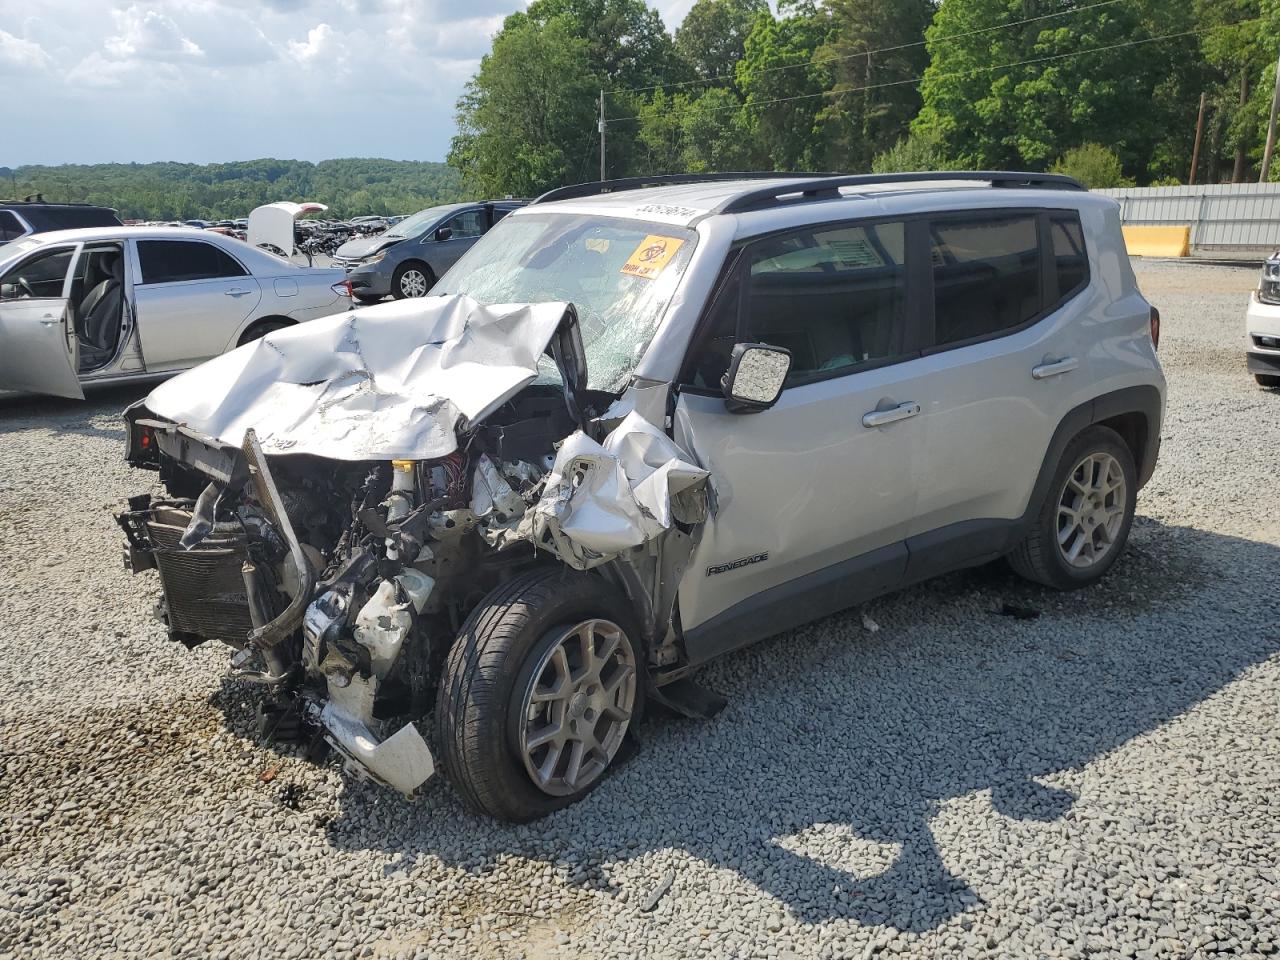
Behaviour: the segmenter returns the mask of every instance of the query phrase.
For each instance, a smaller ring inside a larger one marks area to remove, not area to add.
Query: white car
[[[160,227],[104,227],[42,233],[0,246],[0,389],[81,398],[84,386],[168,377],[272,331],[348,309],[350,302],[342,269],[304,268],[229,237],[196,229]]]
[[[1251,296],[1246,321],[1246,346],[1247,368],[1260,386],[1272,388],[1280,387],[1280,254],[1274,254],[1265,263],[1259,287]]]

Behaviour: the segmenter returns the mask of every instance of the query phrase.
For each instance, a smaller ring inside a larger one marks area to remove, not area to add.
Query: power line
[[[813,66],[834,62],[860,58],[907,49],[932,43],[946,42],[1011,28],[1039,21],[1071,15],[1113,5],[1128,0],[1102,0],[1091,5],[1052,13],[935,38],[869,50],[852,54],[829,57],[762,69],[757,73],[769,73]],[[736,79],[736,73],[717,76],[634,88],[625,88],[607,91],[610,95],[632,92],[644,92],[672,87],[681,87]]]
[[[983,72],[1061,60],[1083,55],[1201,34],[1210,31],[1212,26],[1097,47],[1084,50],[959,71],[935,75],[932,79],[939,79],[965,76]],[[751,103],[733,104],[715,109],[737,109],[743,106],[756,107],[826,96],[842,96],[853,93],[920,82],[926,78],[921,76],[909,79],[890,81],[839,90],[830,90],[817,93],[778,98]],[[615,123],[641,119],[637,116],[607,119],[605,123]]]

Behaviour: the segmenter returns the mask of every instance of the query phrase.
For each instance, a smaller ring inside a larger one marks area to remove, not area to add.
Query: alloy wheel
[[[537,788],[553,796],[567,796],[583,791],[602,775],[622,745],[634,709],[637,683],[635,659],[629,639],[615,623],[592,618],[561,631],[538,660],[524,695],[520,717],[519,749],[527,772]]]
[[[426,276],[422,271],[410,268],[403,273],[400,280],[400,290],[404,297],[409,298],[424,297],[428,288]]]
[[[1123,469],[1118,460],[1109,453],[1095,452],[1084,457],[1068,475],[1060,495],[1057,519],[1057,542],[1064,560],[1072,567],[1086,569],[1101,561],[1113,548],[1123,528],[1127,503],[1127,486]]]

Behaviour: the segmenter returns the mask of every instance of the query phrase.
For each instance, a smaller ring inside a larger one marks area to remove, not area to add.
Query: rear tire
[[[1262,374],[1255,374],[1255,379],[1258,385],[1265,388],[1280,388],[1280,375]]]
[[[425,297],[437,280],[430,267],[418,261],[407,261],[396,268],[392,278],[391,291],[393,298],[399,299]]]
[[[248,328],[238,341],[237,346],[242,346],[247,343],[257,340],[268,334],[295,325],[291,322],[286,320],[263,320],[257,322]]]
[[[638,629],[628,602],[612,585],[595,575],[556,569],[534,571],[516,577],[491,592],[468,618],[448,654],[437,697],[436,718],[444,771],[466,804],[474,810],[508,822],[529,822],[581,799],[602,781],[624,738],[642,714],[644,687]],[[606,633],[589,641],[603,664],[592,673],[589,662],[564,663],[563,680],[550,691],[543,682],[559,644],[587,625],[604,625]],[[601,747],[579,749],[579,765],[574,769],[572,743],[562,742],[525,748],[550,726],[552,700],[559,704],[559,727],[591,742]],[[599,709],[607,686],[615,687],[615,704],[630,700],[629,710]],[[534,769],[540,765],[564,776],[537,781]],[[614,654],[603,656],[615,639]]]
[[[1045,498],[1026,537],[1007,558],[1014,571],[1025,579],[1060,590],[1073,590],[1092,585],[1107,573],[1125,547],[1133,519],[1137,488],[1136,469],[1131,451],[1116,432],[1103,426],[1091,426],[1068,443]]]

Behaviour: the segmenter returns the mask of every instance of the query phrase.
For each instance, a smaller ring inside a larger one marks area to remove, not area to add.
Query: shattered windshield
[[[432,294],[465,294],[484,304],[567,301],[577,308],[587,360],[590,388],[611,391],[622,389],[655,331],[693,253],[697,234],[685,228],[618,218],[552,213],[538,213],[507,217],[470,250],[439,282]],[[544,375],[554,376],[554,371],[544,364]]]

